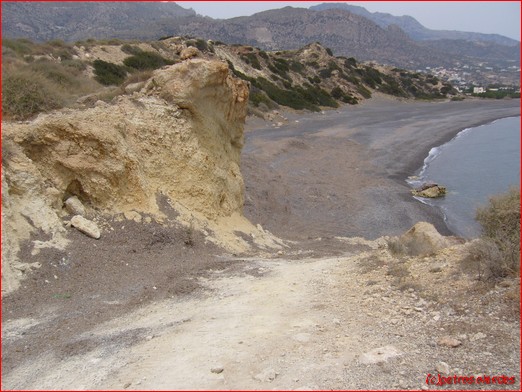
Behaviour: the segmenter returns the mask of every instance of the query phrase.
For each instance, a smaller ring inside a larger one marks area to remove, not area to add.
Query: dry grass
[[[520,189],[513,188],[505,194],[493,197],[487,206],[480,208],[477,212],[477,220],[481,223],[483,231],[481,238],[470,246],[469,256],[463,260],[462,267],[465,271],[477,274],[479,280],[495,282],[504,278],[517,276],[520,270]]]

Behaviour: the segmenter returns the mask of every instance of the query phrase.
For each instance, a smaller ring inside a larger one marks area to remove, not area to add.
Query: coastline
[[[449,141],[430,150],[429,156],[425,158],[422,168],[416,172],[416,176],[407,181],[413,189],[424,183],[429,182],[441,183],[449,189],[448,197],[439,199],[428,199],[416,198],[419,202],[429,205],[438,210],[444,215],[446,224],[450,231],[467,239],[476,238],[481,234],[481,226],[475,221],[476,207],[486,205],[490,197],[505,192],[512,186],[520,186],[520,151],[518,147],[520,143],[520,115],[501,118],[475,127],[465,128]]]
[[[337,110],[314,114],[289,113],[287,124],[275,128],[269,123],[267,127],[247,128],[242,167],[246,188],[245,215],[255,223],[259,223],[281,237],[289,236],[293,239],[330,236],[360,236],[371,239],[386,235],[399,235],[419,221],[429,221],[444,235],[454,235],[446,226],[443,214],[431,206],[417,202],[410,194],[410,187],[406,181],[408,177],[418,173],[431,149],[447,143],[465,129],[483,125],[502,118],[520,116],[520,100],[499,101],[473,100],[458,102],[425,102],[396,100],[376,97],[361,105],[343,107]]]

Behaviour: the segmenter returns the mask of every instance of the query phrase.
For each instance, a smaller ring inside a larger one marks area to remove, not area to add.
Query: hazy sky
[[[346,3],[362,6],[371,12],[385,12],[396,16],[409,15],[415,18],[426,27],[435,29],[469,31],[487,33],[495,33],[507,36],[514,39],[520,40],[520,22],[521,14],[519,1],[401,1],[347,1]],[[199,14],[222,19],[240,16],[250,15],[263,10],[281,8],[288,6],[306,8],[323,2],[307,1],[209,1],[175,1],[185,8],[192,8]]]

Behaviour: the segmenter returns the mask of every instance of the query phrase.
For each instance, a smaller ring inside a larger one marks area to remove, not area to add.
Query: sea
[[[456,235],[466,238],[477,238],[481,232],[481,227],[475,219],[476,211],[479,206],[487,205],[490,197],[507,191],[511,187],[520,187],[520,140],[521,124],[520,117],[510,117],[497,120],[491,123],[463,130],[450,141],[441,146],[432,148],[422,167],[415,176],[410,177],[407,181],[414,188],[424,183],[437,183],[447,188],[446,196],[436,199],[415,198],[421,202],[442,210],[447,228]]]

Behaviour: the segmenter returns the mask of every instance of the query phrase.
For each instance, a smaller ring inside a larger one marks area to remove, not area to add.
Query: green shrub
[[[323,79],[325,79],[330,78],[332,74],[332,70],[330,69],[321,69],[319,72],[319,76]]]
[[[125,53],[130,55],[134,55],[139,54],[143,52],[143,50],[137,46],[126,44],[125,44],[121,46],[121,50]]]
[[[371,98],[371,92],[363,86],[362,85],[358,85],[357,87],[357,91],[365,98],[367,99]]]
[[[25,39],[2,39],[2,46],[10,49],[19,55],[28,55],[33,54],[33,49],[35,44],[29,40]]]
[[[4,115],[8,118],[19,120],[27,119],[38,113],[48,111],[62,107],[64,102],[64,98],[61,92],[53,86],[51,82],[46,79],[45,76],[30,70],[24,69],[25,70],[4,71],[2,77],[2,110]]]
[[[152,52],[147,52],[143,51],[125,59],[123,62],[126,66],[140,71],[145,70],[152,70],[157,69],[165,65],[172,64],[172,62],[164,58],[160,55],[156,53]]]
[[[349,68],[353,68],[357,67],[357,62],[355,58],[351,57],[347,59],[346,59],[344,63],[345,67]]]
[[[338,99],[342,98],[344,94],[343,90],[339,87],[334,87],[331,92],[331,96],[336,99]]]
[[[321,109],[319,107],[308,101],[296,90],[284,90],[276,86],[276,85],[261,77],[258,77],[255,81],[255,86],[260,89],[264,91],[270,99],[281,105],[290,107],[298,110],[303,109],[307,109],[313,111],[318,111]]]
[[[295,72],[300,73],[301,73],[304,71],[305,67],[304,65],[297,61],[291,61],[289,64],[290,69]]]
[[[509,192],[491,198],[488,205],[477,210],[476,218],[482,227],[482,235],[479,241],[474,244],[470,251],[472,257],[477,262],[483,278],[493,280],[510,276],[518,276],[520,268],[520,189],[512,188]]]
[[[339,106],[337,102],[331,97],[329,93],[322,89],[317,86],[312,86],[308,84],[304,84],[304,88],[302,87],[295,87],[295,90],[302,96],[305,101],[315,105],[333,107],[335,108]]]
[[[201,39],[197,39],[195,44],[196,48],[202,52],[209,51],[209,47],[206,40]]]
[[[363,80],[366,84],[373,88],[374,88],[378,85],[382,85],[382,77],[383,75],[377,70],[371,67],[365,67],[364,71]]]
[[[94,69],[95,79],[100,83],[107,86],[110,85],[118,85],[122,84],[126,77],[127,73],[125,67],[111,63],[100,60],[95,60],[93,63]]]
[[[262,69],[261,65],[258,58],[255,53],[248,53],[246,54],[241,56],[242,60],[246,63],[249,64],[254,68],[260,70]]]

